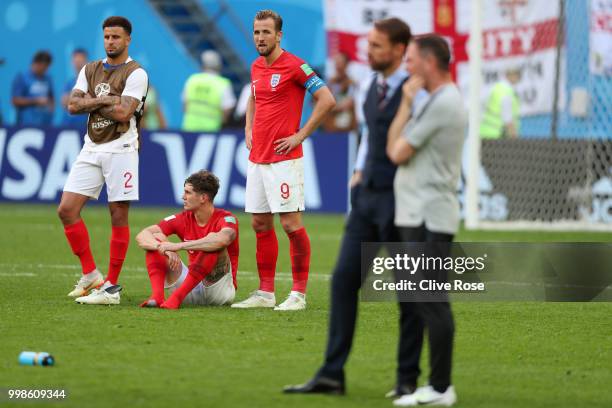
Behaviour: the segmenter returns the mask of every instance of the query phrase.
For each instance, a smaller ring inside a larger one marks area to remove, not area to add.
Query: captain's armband
[[[307,79],[307,80],[304,84],[305,89],[312,95],[318,90],[323,87],[327,85],[325,83],[318,75],[314,75]]]

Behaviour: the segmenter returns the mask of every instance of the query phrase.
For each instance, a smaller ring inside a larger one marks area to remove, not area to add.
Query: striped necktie
[[[378,99],[378,109],[381,110],[383,109],[386,103],[386,97],[388,89],[388,84],[383,78],[382,82],[377,83]]]

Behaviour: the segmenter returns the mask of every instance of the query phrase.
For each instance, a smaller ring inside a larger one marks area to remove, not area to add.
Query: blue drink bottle
[[[19,363],[22,365],[30,365],[37,366],[35,365],[46,366],[50,366],[54,365],[54,358],[50,354],[45,352],[40,352],[24,351],[19,354]]]

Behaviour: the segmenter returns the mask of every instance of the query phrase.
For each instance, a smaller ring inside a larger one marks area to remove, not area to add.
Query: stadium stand
[[[193,54],[192,47],[182,41],[193,37],[182,37],[176,34],[165,16],[158,14],[154,5],[164,4],[164,0],[132,0],[128,2],[117,0],[95,0],[79,1],[73,0],[40,2],[33,0],[17,0],[0,4],[0,33],[3,39],[0,49],[0,57],[6,61],[1,67],[0,83],[3,90],[10,90],[10,82],[17,72],[29,64],[33,52],[38,49],[48,49],[55,58],[50,71],[54,84],[55,95],[61,95],[61,87],[72,74],[70,64],[70,54],[75,47],[83,47],[88,50],[91,58],[100,58],[105,54],[98,30],[104,17],[119,13],[129,18],[134,26],[132,56],[146,67],[152,83],[156,86],[163,109],[166,114],[170,128],[179,128],[182,117],[180,98],[183,83],[188,76],[199,69],[199,52]],[[191,9],[190,15],[174,16],[175,21],[196,20],[205,18],[217,22],[218,31],[204,30],[210,38],[195,45],[201,47],[222,44],[217,50],[222,52],[226,65],[230,64],[238,93],[243,83],[248,80],[248,71],[251,61],[257,56],[251,42],[250,33],[253,15],[261,8],[261,2],[250,0],[232,1],[182,0],[174,4],[189,4],[190,8],[175,8],[174,13],[183,13]],[[290,5],[286,1],[272,0],[265,5],[277,10],[285,20],[285,33],[284,46],[300,55],[314,67],[322,67],[325,61],[326,49],[322,13],[322,4],[300,0],[292,1]],[[14,123],[15,114],[10,102],[10,92],[5,91],[0,94],[0,108],[5,125]],[[61,107],[57,106],[54,123],[59,124],[61,119]],[[192,25],[182,29],[202,30]]]

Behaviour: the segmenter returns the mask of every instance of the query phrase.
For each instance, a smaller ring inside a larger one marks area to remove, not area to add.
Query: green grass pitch
[[[176,311],[139,309],[136,305],[150,294],[143,252],[132,242],[120,281],[124,288],[120,307],[77,305],[66,295],[79,276],[77,261],[70,252],[53,206],[4,204],[0,206],[1,243],[0,256],[0,388],[52,388],[64,388],[69,392],[66,401],[45,404],[67,407],[324,407],[391,407],[391,402],[382,397],[394,384],[398,312],[395,303],[361,303],[355,344],[347,368],[347,397],[306,396],[285,396],[280,392],[283,385],[308,380],[321,363],[326,339],[329,297],[329,276],[337,255],[344,217],[306,214],[305,220],[312,242],[312,260],[307,311],[295,313],[280,313],[269,310],[234,310],[227,308],[186,307]],[[461,407],[612,407],[612,303],[513,303],[454,303],[457,330],[453,378]],[[612,241],[612,234],[558,233],[460,232],[458,241]],[[254,235],[247,216],[239,214],[241,247],[238,300],[244,298],[257,284]],[[106,207],[88,207],[83,214],[89,228],[95,259],[103,271],[108,261],[109,219]],[[281,301],[289,290],[291,280],[287,238],[278,232],[280,247],[276,294]],[[176,210],[135,208],[131,211],[132,234]],[[56,356],[56,367],[19,366],[16,359],[22,350],[47,351]],[[426,353],[422,361],[425,380],[428,369]]]

